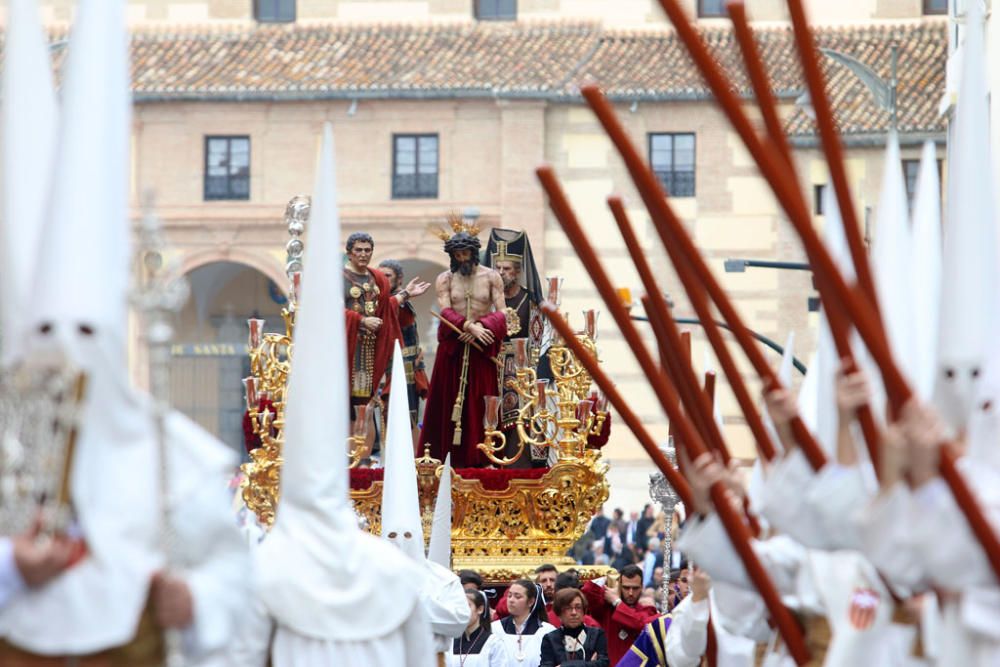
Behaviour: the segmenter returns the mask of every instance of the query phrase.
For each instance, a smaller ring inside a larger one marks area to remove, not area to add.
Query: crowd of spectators
[[[663,545],[669,534],[675,538],[683,512],[682,507],[669,518],[662,510],[657,511],[653,504],[646,504],[641,512],[632,510],[627,517],[621,508],[615,508],[609,518],[602,510],[593,516],[587,530],[574,546],[570,554],[580,565],[607,565],[619,571],[629,565],[635,565],[642,571],[643,601],[665,612],[673,608],[687,592],[686,563],[680,553],[672,553],[672,563],[664,564]],[[664,590],[663,581],[665,574],[669,575],[669,587]]]

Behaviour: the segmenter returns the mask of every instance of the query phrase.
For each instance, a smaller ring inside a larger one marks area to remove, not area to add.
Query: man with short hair
[[[421,296],[431,285],[415,277],[403,288],[404,271],[401,263],[394,259],[385,259],[379,263],[379,269],[388,281],[391,293],[399,306],[398,317],[402,341],[402,350],[407,382],[407,392],[410,411],[411,425],[416,426],[420,399],[426,397],[428,389],[428,382],[420,343],[415,310],[411,299]],[[388,376],[383,391],[383,400],[391,389]]]
[[[659,616],[659,612],[653,607],[638,604],[643,590],[642,581],[642,571],[635,565],[627,565],[620,570],[618,587],[610,587],[586,581],[582,589],[588,600],[590,613],[601,625],[608,637],[608,645],[611,664],[617,664],[626,653],[647,623]]]
[[[346,243],[347,261],[343,271],[345,314],[349,367],[350,404],[352,408],[352,420],[356,418],[353,408],[368,404],[387,370],[391,358],[393,342],[401,339],[398,315],[398,303],[392,296],[390,284],[382,272],[373,270],[369,267],[374,247],[373,237],[365,232],[355,232],[349,236]]]

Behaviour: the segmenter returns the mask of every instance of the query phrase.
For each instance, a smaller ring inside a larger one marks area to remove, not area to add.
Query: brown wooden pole
[[[647,294],[641,297],[656,339],[666,339],[666,348],[671,351],[671,378],[687,414],[699,432],[704,443],[713,451],[717,451],[727,466],[731,458],[718,426],[712,418],[707,396],[700,389],[693,369],[689,361],[685,361],[680,354],[682,343],[676,326],[665,307],[659,308],[655,305],[656,296]]]
[[[675,27],[679,38],[685,46],[723,111],[755,161],[802,240],[814,272],[818,278],[818,286],[828,307],[838,307],[848,314],[879,367],[888,393],[908,398],[910,394],[905,380],[893,360],[878,318],[867,299],[859,299],[847,284],[812,226],[809,214],[796,179],[784,169],[784,160],[773,146],[765,145],[756,134],[750,121],[744,112],[731,84],[676,0],[658,0]]]
[[[879,368],[890,401],[897,410],[914,394],[894,361],[878,316],[869,300],[860,296],[848,286],[811,224],[795,179],[781,173],[782,158],[773,147],[764,145],[756,135],[727,79],[684,13],[677,0],[658,0],[676,28],[677,33],[729,121],[758,165],[803,242],[824,300],[828,307],[841,308],[854,324]],[[971,528],[986,552],[996,576],[1000,579],[1000,542],[961,475],[955,467],[956,453],[951,443],[944,443],[939,464],[941,477],[948,485]]]
[[[676,270],[686,288],[689,297],[706,327],[710,327],[712,318],[701,314],[710,312],[705,292],[710,296],[766,387],[771,388],[781,387],[781,382],[753,338],[736,309],[706,263],[678,217],[674,212],[658,181],[626,134],[612,107],[596,86],[584,86],[581,92],[619,152],[649,212],[662,244],[670,256]],[[814,469],[818,471],[826,462],[826,455],[800,418],[792,420],[791,428],[804,454]]]
[[[692,460],[706,453],[707,449],[694,428],[681,411],[677,392],[664,375],[658,372],[658,366],[650,355],[575,216],[551,168],[541,167],[535,171],[549,198],[550,207],[575,249],[647,377],[667,417],[675,422],[675,427]],[[711,498],[721,521],[748,574],[761,596],[797,664],[804,665],[811,659],[802,632],[791,613],[783,605],[777,590],[752,547],[750,532],[737,510],[730,504],[724,484],[720,480],[711,487]],[[584,366],[593,374],[599,369],[596,361],[576,338],[568,325],[551,304],[543,304],[543,308],[553,325]]]
[[[715,421],[712,406],[712,398],[699,384],[690,359],[690,347],[685,358],[679,354],[675,354],[671,364],[677,369],[674,382],[680,394],[683,385],[682,401],[687,407],[686,414],[690,415],[703,440],[713,451],[718,452],[724,466],[728,469],[732,460],[723,438],[720,424]],[[680,350],[683,346],[676,324],[665,308],[658,308],[650,301],[656,301],[647,294],[642,299],[655,334],[657,338],[667,338],[667,350]],[[744,495],[743,511],[753,536],[758,537],[761,533],[761,527],[749,504],[749,499]]]
[[[815,114],[816,123],[838,204],[845,233],[858,281],[881,325],[876,288],[861,233],[861,227],[857,218],[845,167],[843,151],[839,135],[836,129],[822,71],[819,65],[816,48],[801,0],[788,0],[787,4],[800,61]]]
[[[772,461],[776,454],[776,448],[763,422],[735,361],[714,318],[700,282],[693,277],[690,272],[685,271],[681,278],[686,291],[690,294],[693,289],[703,295],[699,298],[691,298],[692,305],[720,362],[753,436],[758,453],[766,461]],[[627,247],[639,248],[638,240],[620,198],[610,197],[608,203]],[[643,269],[634,253],[631,253],[641,276]],[[646,265],[645,272],[653,275],[643,257],[642,262]],[[690,364],[690,348],[687,357]],[[647,279],[643,278],[644,286]]]
[[[670,422],[668,433],[675,445],[675,451],[677,454],[677,460],[678,468],[682,475],[686,476],[686,467],[684,463],[685,457],[679,455],[683,446],[679,443],[679,439],[674,431],[672,422]],[[682,346],[682,353],[684,357],[690,361],[692,348],[691,341],[691,333],[688,329],[681,332]]]
[[[726,5],[734,30],[734,35],[741,51],[747,72],[766,128],[769,141],[782,156],[790,171],[791,177],[795,177],[794,159],[780,120],[765,68],[748,22],[745,5],[741,2],[732,2]],[[848,372],[858,367],[849,340],[850,326],[846,315],[834,303],[826,306],[826,313],[832,336],[839,358],[845,361]],[[870,405],[867,401],[856,409],[856,414],[876,477],[880,477],[880,457],[879,452],[881,436]]]

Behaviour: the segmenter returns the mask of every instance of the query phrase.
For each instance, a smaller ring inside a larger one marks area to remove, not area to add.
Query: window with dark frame
[[[825,215],[824,204],[824,197],[826,188],[826,184],[814,184],[813,188],[814,190],[814,215],[820,216]]]
[[[697,5],[697,16],[700,18],[707,18],[726,17],[727,15],[725,8],[725,0],[698,0]]]
[[[948,12],[948,0],[923,0],[923,15],[946,15]]]
[[[695,133],[649,133],[649,160],[654,172],[669,195],[673,197],[695,197]]]
[[[205,136],[204,200],[248,200],[250,196],[250,138],[246,136]]]
[[[477,20],[516,20],[517,14],[517,4],[516,0],[473,0],[474,8],[474,15]]]
[[[268,23],[275,22],[294,22],[296,18],[296,0],[253,0],[253,8],[255,21]]]
[[[438,198],[438,134],[393,134],[393,156],[392,199]]]

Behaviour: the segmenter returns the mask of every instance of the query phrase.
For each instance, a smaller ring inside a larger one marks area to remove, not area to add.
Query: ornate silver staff
[[[150,390],[158,453],[161,521],[160,545],[165,557],[164,573],[169,576],[176,568],[174,545],[176,538],[172,520],[173,510],[170,489],[166,419],[170,409],[170,342],[174,333],[172,318],[183,306],[189,296],[189,285],[185,279],[178,277],[171,279],[172,271],[166,269],[164,256],[166,246],[160,223],[153,210],[153,194],[148,190],[143,196],[143,216],[139,234],[137,284],[133,292],[133,304],[143,316],[145,327],[144,336],[149,356]],[[166,667],[182,667],[185,663],[181,633],[177,628],[165,629]]]
[[[73,456],[85,385],[85,374],[63,360],[53,363],[47,360],[31,359],[14,366],[0,369],[0,534],[10,535],[25,532],[37,523],[37,540],[43,541],[68,528],[73,519],[69,490]]]
[[[671,550],[672,552],[671,533],[673,512],[679,500],[679,496],[661,472],[650,473],[649,489],[652,500],[661,504],[662,510],[666,516],[665,535],[661,545],[664,556],[664,576],[660,587],[663,600],[660,611],[664,612],[668,611],[666,607],[670,592]],[[676,451],[672,436],[668,439],[667,447],[660,447],[672,465],[676,466]]]

